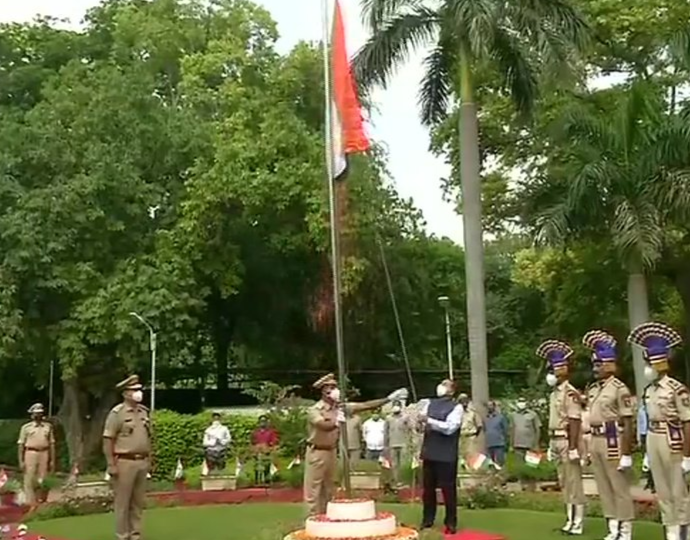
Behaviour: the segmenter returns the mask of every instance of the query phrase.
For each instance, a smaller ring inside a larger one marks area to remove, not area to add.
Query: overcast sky
[[[448,166],[428,152],[429,134],[420,124],[416,103],[416,89],[422,72],[421,61],[425,51],[420,51],[399,71],[387,90],[375,94],[378,109],[369,128],[370,134],[387,148],[389,153],[389,169],[398,191],[404,198],[412,198],[417,207],[423,211],[429,231],[437,235],[449,237],[462,244],[462,219],[454,212],[452,204],[444,201],[441,186],[441,178],[448,175]],[[283,52],[287,52],[300,40],[318,41],[322,36],[321,13],[321,0],[254,0],[269,10],[277,22],[281,37],[277,46]],[[75,24],[79,23],[87,8],[97,5],[99,0],[0,0],[0,21],[30,21],[37,14],[68,18]],[[348,36],[348,47],[353,54],[364,42],[366,35],[360,21],[359,0],[341,0]]]

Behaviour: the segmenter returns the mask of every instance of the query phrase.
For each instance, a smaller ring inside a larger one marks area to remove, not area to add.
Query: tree
[[[646,274],[658,263],[663,248],[665,233],[665,212],[660,203],[666,196],[671,176],[666,167],[672,166],[678,144],[687,145],[685,129],[675,125],[677,119],[667,113],[667,106],[660,88],[644,82],[637,82],[626,91],[615,90],[600,92],[576,105],[562,118],[561,135],[557,140],[566,150],[550,163],[550,170],[559,181],[553,184],[552,205],[539,214],[535,221],[538,235],[543,239],[561,241],[574,237],[600,241],[604,237],[614,245],[620,262],[627,272],[628,288],[629,324],[631,328],[649,320],[649,306]],[[643,378],[644,360],[640,352],[635,351],[636,386],[638,393],[642,391],[645,383]]]
[[[537,94],[539,77],[554,68],[562,70],[576,51],[583,48],[587,34],[587,25],[571,5],[561,0],[546,0],[510,2],[499,0],[448,0],[430,5],[414,0],[369,0],[363,3],[365,20],[372,36],[356,56],[354,62],[358,80],[363,86],[386,85],[393,71],[411,49],[432,43],[432,50],[425,60],[425,74],[420,86],[419,97],[422,119],[426,125],[432,125],[445,118],[451,98],[455,100],[460,111],[459,132],[460,160],[466,260],[467,312],[473,394],[481,404],[488,399],[488,388],[484,259],[482,233],[478,110],[476,101],[477,79],[482,70],[491,69],[501,77],[500,90],[507,90],[520,113],[530,112]]]

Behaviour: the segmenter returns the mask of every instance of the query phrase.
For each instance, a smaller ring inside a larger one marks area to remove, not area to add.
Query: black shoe
[[[457,530],[457,527],[453,526],[450,526],[446,525],[444,529],[444,534],[449,535],[451,535],[456,534]]]
[[[434,524],[432,523],[422,523],[419,528],[420,530],[429,529],[433,528]]]

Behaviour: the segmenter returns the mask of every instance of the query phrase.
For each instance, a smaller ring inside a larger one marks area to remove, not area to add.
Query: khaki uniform
[[[103,437],[113,440],[116,459],[117,474],[113,476],[114,500],[114,508],[116,523],[116,535],[118,540],[138,540],[141,536],[141,518],[145,504],[146,482],[150,466],[149,456],[151,451],[151,429],[148,409],[141,405],[129,406],[123,403],[116,406],[111,410],[106,420]]]
[[[35,490],[36,482],[44,480],[48,474],[50,453],[55,443],[53,426],[49,423],[44,421],[40,422],[33,421],[22,425],[17,444],[23,446],[24,458],[24,491],[26,496],[27,504],[32,504],[36,503]]]
[[[621,422],[623,418],[632,418],[634,414],[630,391],[624,383],[612,376],[589,386],[587,393],[590,412],[591,443],[589,450],[595,478],[605,518],[619,522],[631,522],[634,518],[634,507],[631,492],[632,470],[618,471],[619,462],[622,455],[621,438]]]
[[[410,429],[407,419],[401,414],[392,414],[386,419],[385,446],[390,458],[393,475],[393,480],[396,484],[400,484],[400,476],[403,463],[406,457],[406,449],[410,443]]]
[[[337,467],[337,448],[339,439],[338,408],[320,399],[316,404],[309,408],[307,416],[308,422],[308,432],[304,474],[304,500],[307,506],[309,515],[324,514],[328,503],[331,499],[334,489],[335,474]]]
[[[467,462],[470,456],[479,453],[483,453],[484,449],[482,445],[482,430],[483,424],[481,418],[472,403],[469,403],[463,415],[460,431],[460,452],[461,458]]]
[[[648,386],[644,394],[644,400],[647,410],[649,421],[646,443],[650,467],[655,485],[663,523],[667,527],[675,527],[687,525],[689,518],[686,506],[688,501],[688,490],[681,466],[682,459],[683,423],[690,421],[690,394],[687,387],[678,381],[666,375],[656,382]]]
[[[582,467],[580,461],[572,461],[568,459],[569,444],[568,439],[568,430],[569,420],[581,420],[582,412],[582,407],[579,393],[569,382],[565,381],[557,386],[551,394],[550,399],[549,427],[551,438],[550,444],[552,453],[557,464],[559,480],[566,505],[584,505],[585,500],[582,477]],[[578,441],[578,448],[581,448],[582,441]]]

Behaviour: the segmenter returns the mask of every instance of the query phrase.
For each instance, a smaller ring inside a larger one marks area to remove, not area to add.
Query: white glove
[[[573,449],[568,451],[568,457],[569,461],[579,461],[580,459],[579,451],[577,449]]]
[[[551,448],[548,448],[547,451],[547,461],[549,462],[553,462],[554,460],[554,454]]]
[[[647,454],[645,454],[644,457],[642,467],[642,471],[646,473],[647,472],[649,472],[650,468],[649,462],[649,458]]]
[[[683,457],[682,460],[681,467],[683,471],[684,474],[690,472],[690,457]]]
[[[345,412],[341,409],[339,409],[337,415],[337,423],[345,423],[346,421],[346,417]]]
[[[407,388],[401,388],[396,390],[387,396],[387,400],[390,402],[395,401],[404,401],[408,399],[409,394]]]
[[[619,464],[617,468],[618,471],[623,471],[631,468],[632,466],[632,457],[628,455],[622,455],[619,461]]]

